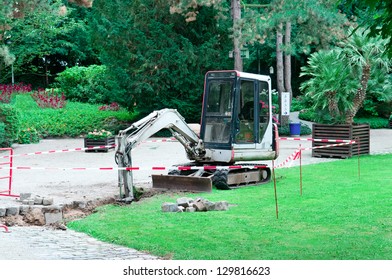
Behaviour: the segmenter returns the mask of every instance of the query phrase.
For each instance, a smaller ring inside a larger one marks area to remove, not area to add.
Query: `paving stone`
[[[48,206],[53,204],[54,200],[52,199],[54,198],[44,197],[42,203],[44,206]]]
[[[46,213],[44,214],[45,218],[45,224],[48,225],[54,224],[62,222],[63,217],[62,212],[59,212],[55,213]]]
[[[19,207],[14,206],[12,207],[8,207],[6,210],[6,216],[15,216],[19,214]]]
[[[8,209],[4,208],[0,208],[0,217],[4,217],[6,214],[6,210]]]

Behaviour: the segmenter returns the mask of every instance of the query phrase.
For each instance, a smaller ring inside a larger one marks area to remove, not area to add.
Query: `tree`
[[[311,78],[303,83],[301,87],[313,101],[315,109],[318,111],[320,119],[329,122],[345,123],[352,124],[355,116],[363,104],[368,95],[368,84],[371,84],[373,93],[385,96],[385,98],[392,99],[392,94],[390,93],[392,86],[391,80],[388,74],[390,70],[391,62],[386,56],[385,52],[387,41],[379,37],[369,37],[367,32],[362,30],[358,30],[346,40],[340,44],[340,46],[328,51],[320,51],[311,55],[309,59],[308,66],[302,68],[302,76],[308,76]]]
[[[222,69],[229,60],[227,56],[229,49],[227,31],[227,26],[224,21],[218,25],[215,17],[217,12],[208,7],[199,7],[197,20],[186,22],[182,15],[175,13],[171,13],[167,1],[160,0],[126,1],[109,1],[97,0],[93,3],[91,20],[93,42],[97,46],[102,63],[106,65],[111,77],[116,80],[123,91],[122,102],[132,110],[137,105],[137,110],[143,114],[166,107],[176,108],[190,121],[199,121],[202,98],[202,91],[205,72],[211,69]]]
[[[8,47],[10,52],[16,58],[14,63],[16,75],[25,81],[29,79],[36,85],[46,86],[52,81],[52,77],[67,66],[71,66],[93,56],[86,39],[87,30],[84,19],[78,18],[75,12],[76,8],[65,6],[61,0],[48,1],[40,0],[26,0],[22,1],[9,1],[12,13],[1,13],[6,14],[7,24],[1,37],[4,39],[2,43]]]
[[[379,35],[385,39],[389,39],[392,37],[392,2],[389,0],[347,0],[342,2],[342,7],[349,11],[355,16],[359,16],[358,20],[360,24],[361,28],[369,29],[370,31],[369,35],[374,37]],[[387,50],[390,56],[392,56],[392,42],[390,39],[387,44]]]

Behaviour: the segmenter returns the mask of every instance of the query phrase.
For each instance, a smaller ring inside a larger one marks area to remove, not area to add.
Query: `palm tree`
[[[386,75],[390,69],[391,62],[386,55],[386,47],[388,40],[383,39],[380,37],[372,37],[368,36],[368,32],[359,29],[349,37],[348,41],[343,46],[343,52],[352,70],[353,74],[360,78],[360,84],[354,96],[351,109],[346,113],[346,123],[352,123],[355,116],[358,111],[362,106],[365,99],[366,99],[368,83],[372,73],[377,70],[385,71]]]
[[[314,107],[319,113],[321,119],[328,122],[352,124],[355,116],[366,98],[368,83],[372,76],[372,72],[384,72],[384,75],[388,75],[391,63],[385,54],[385,48],[387,41],[378,37],[369,37],[367,33],[359,29],[350,36],[346,41],[342,42],[340,46],[328,51],[323,50],[312,54],[308,61],[308,65],[302,68],[301,76],[308,76],[311,78],[301,85],[301,89],[309,97],[313,100]]]

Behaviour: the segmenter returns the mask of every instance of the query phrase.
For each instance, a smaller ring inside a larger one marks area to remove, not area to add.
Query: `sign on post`
[[[290,114],[290,92],[282,92],[281,95],[281,115],[284,116],[289,116]]]

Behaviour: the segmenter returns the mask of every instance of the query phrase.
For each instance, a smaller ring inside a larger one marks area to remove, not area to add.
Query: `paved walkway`
[[[99,241],[84,234],[69,230],[55,230],[50,228],[33,226],[29,227],[10,227],[8,234],[0,227],[0,260],[131,260],[152,260],[157,259],[157,257],[132,249]]]

